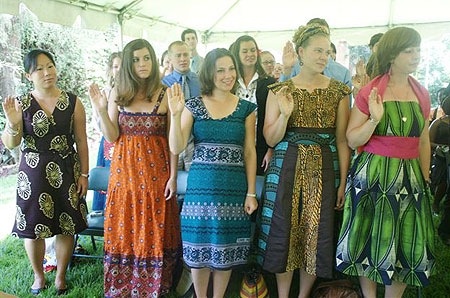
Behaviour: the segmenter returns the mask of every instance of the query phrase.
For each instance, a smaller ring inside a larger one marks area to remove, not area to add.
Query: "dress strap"
[[[154,114],[156,114],[163,99],[167,88],[165,87],[163,87],[159,96],[153,109],[151,113]]]

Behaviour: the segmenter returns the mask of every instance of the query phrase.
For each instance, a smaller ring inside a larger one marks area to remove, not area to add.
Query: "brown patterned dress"
[[[23,127],[23,139],[20,147],[22,152],[17,181],[16,221],[11,234],[20,238],[39,239],[49,238],[57,234],[73,235],[87,228],[86,219],[87,208],[84,198],[79,198],[77,191],[77,181],[80,175],[80,167],[78,155],[74,148],[73,119],[76,101],[76,96],[62,91],[52,115],[47,115],[30,93],[18,98],[22,105]]]
[[[336,193],[340,177],[335,134],[337,110],[340,100],[350,93],[350,89],[343,83],[331,79],[328,88],[316,89],[311,93],[306,90],[296,88],[291,80],[269,86],[275,94],[286,85],[294,100],[294,110],[288,121],[287,129],[284,138],[275,147],[266,178],[259,224],[258,259],[265,270],[275,273],[280,273],[297,269],[303,269],[309,274],[331,279],[334,258],[333,235],[334,208],[336,199]]]

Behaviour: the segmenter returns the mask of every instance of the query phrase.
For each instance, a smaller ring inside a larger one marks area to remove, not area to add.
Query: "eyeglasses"
[[[275,61],[273,60],[268,60],[266,61],[262,61],[262,64],[265,65],[275,65]]]

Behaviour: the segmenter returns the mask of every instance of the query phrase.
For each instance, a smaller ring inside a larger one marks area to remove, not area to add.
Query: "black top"
[[[257,114],[257,121],[256,140],[257,162],[257,175],[264,175],[264,170],[261,166],[262,161],[269,147],[263,135],[263,131],[266,109],[266,104],[268,93],[268,86],[276,82],[276,80],[272,77],[268,76],[263,78],[258,79],[257,83],[256,94],[256,98],[258,107]]]

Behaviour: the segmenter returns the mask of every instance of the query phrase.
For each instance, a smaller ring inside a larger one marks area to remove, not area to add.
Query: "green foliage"
[[[76,94],[84,104],[87,116],[87,123],[91,123],[92,111],[87,94],[87,88],[91,82],[95,82],[102,86],[105,82],[104,76],[108,57],[110,53],[119,49],[118,39],[119,33],[117,26],[113,26],[107,32],[101,32],[40,22],[32,12],[25,9],[18,16],[10,19],[3,15],[0,15],[0,30],[0,66],[7,65],[14,71],[16,81],[8,83],[16,86],[15,91],[17,95],[29,92],[32,88],[32,84],[24,78],[22,61],[24,56],[31,50],[37,48],[45,49],[54,55],[58,76],[58,88]],[[8,46],[8,40],[14,37],[19,39],[17,47]],[[0,111],[0,128],[5,122],[3,111]],[[0,85],[0,94],[7,93]],[[92,126],[88,126],[88,130],[92,130]]]

